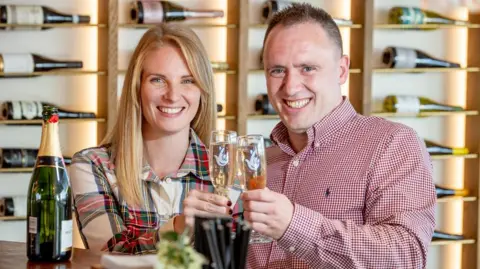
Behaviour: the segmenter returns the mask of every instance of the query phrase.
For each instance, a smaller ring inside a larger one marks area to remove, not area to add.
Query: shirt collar
[[[175,173],[165,176],[168,177],[177,178],[184,177],[191,173],[196,177],[202,180],[209,180],[208,153],[208,151],[206,147],[197,135],[193,129],[190,129],[190,142],[184,159],[179,169]],[[161,180],[155,174],[148,163],[149,162],[145,162],[142,169],[141,175],[141,179],[147,181],[156,181]]]
[[[340,130],[343,126],[354,118],[357,114],[354,108],[349,101],[347,97],[344,96],[341,103],[328,114],[316,123],[306,131],[308,138],[307,146],[314,144],[325,145],[334,134]],[[288,138],[288,128],[280,121],[273,130],[270,136],[271,140],[276,144],[284,151],[292,155],[296,155],[290,145]]]

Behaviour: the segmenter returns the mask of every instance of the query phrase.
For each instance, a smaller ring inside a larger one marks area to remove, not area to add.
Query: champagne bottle
[[[440,24],[463,25],[468,25],[470,22],[460,20],[456,20],[442,15],[434,11],[421,9],[417,7],[397,6],[390,9],[388,15],[388,22],[391,24],[404,24],[408,25],[415,24]]]
[[[423,51],[415,49],[403,47],[394,47],[390,46],[385,48],[382,55],[382,62],[388,66],[388,68],[392,68],[396,69],[405,68],[459,68],[460,64],[440,59],[435,58]]]
[[[56,107],[44,106],[43,113],[42,135],[37,159],[28,190],[27,201],[27,256],[29,260],[40,261],[62,261],[67,260],[71,257],[72,241],[72,202],[71,189],[69,179],[61,152],[58,133],[58,124],[59,116]]]
[[[186,8],[178,4],[173,3],[169,1],[134,1],[130,11],[130,16],[131,20],[139,24],[159,23],[173,21],[183,21],[192,18],[218,18],[224,16],[223,10],[208,10],[192,9]]]
[[[0,150],[0,168],[34,168],[35,164],[38,153],[38,149],[22,148],[4,148]],[[71,164],[71,157],[64,157],[64,161],[66,165]]]
[[[465,148],[450,147],[438,144],[429,140],[424,139],[428,153],[432,155],[464,155],[469,153],[469,149]]]
[[[0,119],[7,120],[25,120],[42,119],[42,106],[51,104],[43,102],[35,101],[7,101],[0,104]],[[58,114],[60,118],[94,118],[97,116],[93,113],[87,112],[80,112],[62,109],[58,109]]]
[[[408,95],[388,95],[384,100],[383,107],[386,112],[411,113],[427,112],[428,111],[461,111],[465,110],[461,107],[442,104],[438,103],[432,100],[425,97]]]
[[[469,193],[469,191],[465,189],[454,189],[446,188],[441,186],[435,185],[436,193],[437,198],[439,198],[447,196],[467,196]]]
[[[63,69],[78,69],[83,67],[83,61],[72,61],[56,60],[35,54],[29,53],[4,53],[0,55],[0,73],[4,73],[6,77],[22,76],[22,75],[31,73],[36,72],[46,72],[54,70]]]
[[[72,23],[76,24],[89,23],[90,21],[90,16],[71,14],[65,14],[48,7],[39,5],[0,5],[0,23],[5,24],[16,24],[39,25],[38,27],[33,26],[28,28],[22,28],[14,26],[0,27],[0,29],[5,30],[28,29],[40,29],[42,30],[49,29],[49,27],[42,27],[43,24],[49,24]]]
[[[27,212],[27,197],[23,196],[14,196],[12,197],[6,197],[0,198],[0,217],[9,216],[26,216]]]
[[[263,95],[259,95],[255,103],[255,110],[260,113],[264,115],[274,115],[278,114],[275,110],[270,102],[269,102],[267,94],[261,94]]]
[[[262,14],[261,16],[264,23],[268,23],[276,13],[287,7],[293,3],[295,3],[293,1],[275,0],[268,0],[263,3],[262,8]],[[333,18],[333,19],[337,25],[352,25],[353,23],[351,20],[339,18]]]
[[[463,240],[464,238],[464,236],[462,235],[452,234],[439,231],[435,230],[433,234],[432,241],[441,240]]]

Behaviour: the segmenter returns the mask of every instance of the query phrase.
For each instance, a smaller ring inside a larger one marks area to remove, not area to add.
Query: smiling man
[[[434,217],[436,198],[430,160],[423,141],[410,127],[375,117],[362,116],[355,111],[347,98],[341,95],[341,86],[348,78],[349,58],[343,54],[341,36],[338,28],[330,15],[321,9],[305,4],[294,4],[276,14],[269,24],[265,37],[263,55],[269,99],[282,120],[273,130],[271,136],[274,145],[267,149],[267,189],[247,191],[242,194],[245,219],[251,222],[255,231],[275,239],[270,243],[249,245],[248,268],[383,268],[425,268],[427,253],[435,225]]]

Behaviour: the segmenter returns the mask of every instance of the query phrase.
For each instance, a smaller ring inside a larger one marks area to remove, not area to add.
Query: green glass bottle
[[[454,189],[443,187],[444,186],[435,185],[436,192],[437,198],[439,198],[449,196],[460,196],[464,197],[468,195],[469,193],[470,192],[466,189]]]
[[[430,10],[426,10],[415,7],[397,6],[389,9],[388,20],[389,24],[404,24],[408,25],[417,24],[439,24],[462,25],[468,25],[470,22],[460,20],[456,20],[439,14]]]
[[[71,257],[72,241],[72,200],[70,183],[63,157],[61,152],[58,134],[58,112],[57,108],[50,106],[43,106],[43,112],[42,135],[38,154],[28,190],[27,205],[27,256],[29,260],[36,261],[62,261],[67,260]]]
[[[389,95],[384,98],[383,104],[383,108],[385,112],[407,113],[412,113],[442,111],[461,111],[465,110],[461,107],[448,105],[439,103],[425,97],[409,95]]]

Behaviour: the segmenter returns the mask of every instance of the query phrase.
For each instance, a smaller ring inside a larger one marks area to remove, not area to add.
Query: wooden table
[[[99,265],[102,252],[96,252],[88,250],[74,248],[73,251],[72,257],[70,261],[57,263],[49,263],[29,262],[26,255],[26,247],[25,243],[12,242],[6,241],[0,241],[0,269],[86,269],[103,268]]]

